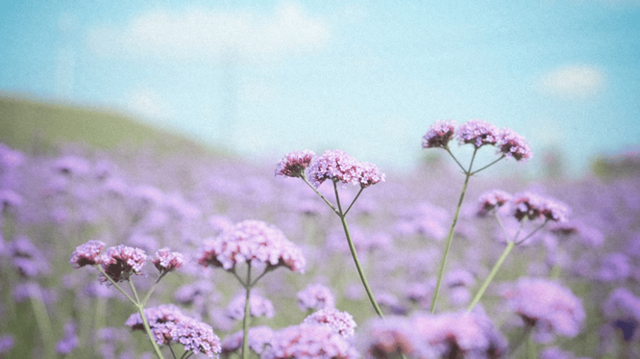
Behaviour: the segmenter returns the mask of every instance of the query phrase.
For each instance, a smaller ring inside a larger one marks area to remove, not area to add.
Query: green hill
[[[138,122],[131,118],[113,111],[84,108],[37,101],[14,97],[0,93],[0,141],[14,148],[29,152],[38,151],[45,151],[66,143],[76,143],[99,149],[106,149],[118,146],[127,146],[135,148],[142,146],[152,146],[161,151],[188,151],[192,153],[213,154],[214,150],[185,137]]]

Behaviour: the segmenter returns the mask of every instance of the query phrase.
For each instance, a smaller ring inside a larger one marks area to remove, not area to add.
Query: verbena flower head
[[[328,326],[315,324],[299,324],[301,325],[291,326],[280,330],[275,333],[270,345],[265,348],[260,359],[288,359],[292,358],[343,359],[354,359],[360,356],[348,341]]]
[[[72,254],[69,262],[70,262],[73,268],[80,268],[87,265],[95,265],[100,263],[100,255],[105,246],[104,242],[97,240],[91,240],[79,246],[78,246]]]
[[[525,138],[511,130],[503,127],[498,136],[498,140],[496,144],[500,153],[504,154],[507,158],[512,157],[517,161],[521,161],[525,162],[533,157],[533,154]]]
[[[162,248],[156,252],[155,257],[152,262],[161,274],[164,274],[170,272],[179,268],[183,265],[184,261],[184,257],[181,253],[177,252],[170,252],[169,248]]]
[[[208,325],[183,314],[178,307],[170,304],[144,309],[144,313],[155,340],[160,345],[166,345],[176,341],[184,346],[185,351],[190,351],[196,354],[201,353],[211,357],[217,357],[221,350],[221,343],[219,337],[215,335],[213,329]],[[130,316],[124,324],[133,330],[144,330],[142,318],[138,312]]]
[[[516,313],[529,325],[533,325],[539,332],[556,334],[568,337],[575,337],[579,332],[581,326],[585,319],[585,313],[580,300],[568,289],[554,282],[542,279],[521,278],[515,286],[503,292],[503,296],[506,300],[508,306]]]
[[[515,213],[515,217],[519,220],[523,220],[525,217],[530,220],[535,220],[541,218],[556,222],[566,222],[569,211],[569,208],[564,204],[554,199],[545,197],[528,192],[526,192],[515,195],[512,202]]]
[[[376,184],[380,182],[385,182],[386,178],[385,174],[381,172],[375,164],[367,163],[361,163],[358,167],[358,181],[361,187],[364,188],[368,187],[371,185]]]
[[[314,158],[309,167],[309,174],[311,182],[316,188],[326,180],[336,181],[345,184],[359,184],[359,164],[357,160],[340,150],[328,150],[322,155]]]
[[[106,252],[98,259],[103,270],[114,282],[118,282],[128,280],[132,274],[140,275],[147,258],[145,253],[142,249],[121,245],[108,248]],[[106,282],[107,278],[101,277],[102,282]]]
[[[313,313],[304,319],[303,324],[316,324],[327,325],[339,334],[345,338],[349,338],[354,336],[355,328],[357,325],[353,318],[349,313],[340,311],[334,308],[325,308]]]
[[[232,228],[224,232],[215,239],[205,240],[204,244],[200,251],[198,263],[205,267],[209,265],[220,267],[228,271],[233,271],[238,264],[247,263],[254,265],[264,264],[271,269],[280,266],[284,266],[295,272],[303,272],[306,261],[300,249],[296,245],[289,241],[279,229],[264,222],[255,220],[246,220],[237,224]]]
[[[315,310],[327,308],[333,308],[335,305],[335,299],[330,289],[322,284],[311,284],[301,291],[297,293],[298,302],[298,306],[302,311],[311,310]]]
[[[427,132],[423,137],[422,142],[422,148],[447,148],[449,141],[453,138],[455,131],[456,122],[452,120],[440,120],[431,126]]]
[[[512,196],[508,193],[504,191],[500,190],[494,190],[483,193],[479,198],[479,204],[478,215],[482,216],[486,215],[497,207],[500,207],[508,203],[512,200]]]
[[[457,136],[460,144],[473,144],[477,149],[485,145],[494,145],[499,141],[500,130],[496,127],[488,122],[477,120],[471,120],[459,126]]]
[[[287,154],[278,162],[277,167],[275,171],[275,175],[279,175],[289,177],[302,177],[306,169],[310,164],[312,160],[315,155],[316,154],[309,150],[302,151],[294,151]]]
[[[602,306],[603,315],[612,327],[620,332],[623,339],[627,342],[637,342],[640,338],[640,298],[636,296],[626,288],[621,287],[614,290],[605,301]]]
[[[249,304],[251,317],[261,317],[274,318],[275,312],[272,302],[268,299],[256,293],[251,294]],[[226,315],[230,318],[236,320],[242,320],[244,317],[244,309],[246,301],[246,297],[244,293],[235,296],[230,302],[226,309]]]
[[[419,341],[416,345],[417,357],[432,358],[435,351],[435,358],[456,358],[461,357],[484,358],[497,358],[505,354],[507,350],[507,340],[498,330],[490,319],[484,315],[474,312],[468,313],[462,312],[446,313],[435,315],[423,313],[418,313],[411,318],[410,326],[411,330],[415,331]]]
[[[366,354],[366,358],[370,358],[385,359],[394,357],[399,354],[404,354],[410,357],[414,357],[416,351],[415,347],[419,340],[415,336],[415,331],[413,331],[407,318],[391,316],[384,319],[378,318],[372,319],[367,323],[362,346]],[[427,356],[426,358],[436,357],[434,352],[432,356]]]
[[[270,328],[266,326],[257,326],[248,329],[249,347],[255,352],[261,355],[266,345],[270,343],[274,335],[274,331]],[[241,349],[244,335],[242,330],[241,330],[225,338],[222,342],[222,357],[228,357],[232,353]]]

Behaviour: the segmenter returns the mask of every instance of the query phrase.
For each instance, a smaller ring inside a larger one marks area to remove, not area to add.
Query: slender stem
[[[493,165],[498,162],[504,158],[505,158],[505,155],[502,155],[502,156],[494,161],[483,167],[471,173],[471,175],[474,175],[483,170]]]
[[[359,197],[362,192],[363,192],[364,188],[365,187],[361,187],[354,199],[351,203],[347,209],[344,213],[345,218],[346,216]]]
[[[513,345],[509,348],[509,357],[513,357],[516,351],[519,347],[529,336],[533,328],[533,325],[527,324],[525,324],[525,328],[524,329],[518,337],[513,341],[512,340]]]
[[[140,305],[141,303],[139,299],[139,297],[134,285],[132,281],[130,279],[128,280],[127,280],[131,289],[131,290],[134,295],[136,302],[137,305]]]
[[[132,291],[136,299],[136,303],[135,304],[139,312],[142,319],[144,328],[158,358],[164,359],[164,357],[160,350],[159,346],[156,342],[153,334],[151,331],[148,321],[144,312],[144,305],[139,300],[138,294],[132,281],[129,279],[128,281]]]
[[[266,267],[268,268],[264,270],[262,274],[261,274],[256,278],[253,280],[249,286],[252,287],[266,274],[272,270],[273,270],[273,267]]]
[[[507,246],[501,256],[496,263],[488,276],[474,297],[471,303],[468,308],[468,312],[471,312],[475,306],[479,301],[482,297],[486,290],[498,271],[509,254],[514,247],[516,243],[509,240]]]
[[[446,264],[452,241],[453,236],[458,219],[468,184],[469,180],[471,177],[471,171],[477,150],[475,149],[468,169],[465,173],[465,179],[458,202],[454,217],[449,231],[444,252],[439,269],[436,286],[430,306],[430,313],[434,314],[446,266]]]
[[[461,169],[462,171],[466,173],[466,170],[458,160],[453,154],[450,150],[448,146],[448,144],[445,148],[445,149],[454,160]]]
[[[96,265],[96,266],[102,275],[119,291],[129,300],[132,304],[137,305],[137,301],[135,300],[118,285],[109,275],[107,275],[100,265]]]
[[[244,280],[239,277],[235,270],[235,268],[232,268],[232,270],[230,272],[233,274],[243,287],[245,287],[250,284],[249,283],[245,283]]]
[[[301,176],[303,177],[299,177],[319,196],[320,196],[323,201],[338,215],[340,215],[336,208],[328,200],[311,184],[310,184],[306,178],[307,177]]]
[[[163,276],[162,274],[158,279],[153,285],[147,293],[141,302],[143,306],[146,306],[147,303],[153,292],[154,292],[157,285],[159,281]]]
[[[357,269],[359,275],[369,299],[377,314],[382,318],[384,318],[382,311],[377,303],[371,290],[359,260],[357,254],[354,244],[352,240],[345,216],[344,216],[340,202],[337,187],[337,185],[334,181],[334,189],[336,200],[338,206],[339,214],[347,240],[351,254]]]
[[[246,292],[245,303],[243,323],[243,338],[242,355],[242,359],[247,359],[249,355],[248,325],[250,314],[250,296],[251,288],[250,284],[245,286]],[[248,267],[247,272],[247,276],[246,283],[251,283],[251,263],[247,262]]]
[[[534,341],[532,336],[529,336],[527,342],[526,351],[527,359],[536,359],[538,358],[537,353],[536,343]]]
[[[50,317],[44,304],[42,294],[39,286],[35,283],[29,286],[30,295],[30,299],[38,327],[39,328],[44,348],[44,352],[49,357],[54,358],[55,354],[54,350],[55,344]]]
[[[172,347],[170,341],[167,345],[169,348],[172,355],[174,359],[176,359],[176,355]]]
[[[526,236],[522,239],[517,241],[516,244],[519,244],[531,237],[545,226],[548,221],[549,220],[545,220],[545,222],[543,223]]]

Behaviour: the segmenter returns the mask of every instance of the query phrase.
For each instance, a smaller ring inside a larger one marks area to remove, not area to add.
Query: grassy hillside
[[[211,149],[179,135],[156,129],[151,126],[140,123],[124,115],[114,112],[41,102],[8,96],[0,92],[0,141],[14,148],[30,152],[45,150],[69,142],[82,144],[97,148],[111,148],[122,145],[136,148],[142,146],[153,146],[160,150],[179,150],[192,152],[213,153]]]

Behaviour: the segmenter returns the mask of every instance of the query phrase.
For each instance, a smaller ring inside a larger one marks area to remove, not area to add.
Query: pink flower
[[[91,240],[77,247],[70,258],[70,262],[73,268],[80,268],[87,265],[92,265],[99,264],[100,260],[99,256],[106,244],[97,240]]]
[[[504,191],[500,190],[493,190],[484,193],[480,196],[479,201],[480,203],[478,211],[478,215],[483,216],[487,214],[492,211],[496,207],[500,207],[508,203],[512,200],[512,196],[508,193]]]
[[[309,166],[312,160],[315,155],[312,151],[305,150],[303,151],[294,151],[287,154],[278,162],[277,167],[275,171],[275,175],[280,175],[290,177],[303,177],[305,169]]]
[[[512,157],[518,161],[526,161],[532,158],[533,154],[525,138],[511,130],[504,127],[499,133],[496,145],[499,149],[499,152],[503,153],[507,157]]]
[[[557,222],[566,222],[569,210],[567,206],[560,202],[554,199],[545,197],[528,192],[524,192],[514,196],[513,203],[512,201],[515,211],[515,217],[519,220],[523,220],[526,216],[529,220],[533,220],[541,218]]]
[[[327,308],[333,308],[335,305],[334,297],[329,288],[321,284],[313,284],[308,286],[297,294],[299,308],[303,310],[315,310]]]
[[[181,253],[177,252],[170,252],[168,248],[162,248],[156,252],[156,257],[152,261],[152,262],[161,274],[165,274],[179,268],[183,265],[184,261],[184,257]]]
[[[313,313],[303,320],[303,324],[318,324],[327,325],[344,338],[349,338],[354,336],[355,328],[357,325],[353,318],[349,313],[340,311],[334,308],[325,308]]]
[[[423,148],[447,148],[449,142],[454,135],[456,122],[452,120],[441,120],[432,125],[429,129],[427,133],[423,136],[422,145]]]
[[[461,145],[471,143],[478,149],[484,145],[494,145],[498,142],[500,133],[499,129],[493,125],[487,122],[478,120],[471,120],[459,126],[458,131],[458,139]]]
[[[143,266],[147,258],[145,253],[142,249],[121,245],[108,248],[105,254],[102,254],[99,259],[101,265],[103,270],[113,281],[118,282],[128,280],[132,274],[140,275]],[[107,279],[103,277],[101,279],[104,283]]]
[[[336,181],[345,184],[358,184],[360,176],[359,169],[359,161],[340,150],[328,150],[322,155],[314,158],[309,167],[310,181],[316,188],[326,180]]]
[[[275,333],[270,345],[265,348],[261,356],[262,359],[313,358],[322,359],[354,359],[359,357],[357,352],[348,341],[328,326],[323,325],[302,324],[294,326],[290,326],[280,330]]]

